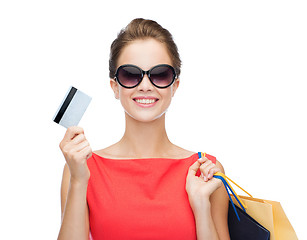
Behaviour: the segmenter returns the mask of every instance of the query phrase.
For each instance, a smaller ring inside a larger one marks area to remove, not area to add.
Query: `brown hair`
[[[164,28],[156,22],[152,20],[148,20],[140,18],[138,18],[131,21],[127,26],[127,27],[121,30],[116,38],[111,45],[109,63],[109,74],[110,78],[114,78],[117,66],[117,62],[123,48],[130,43],[135,40],[141,39],[152,38],[162,43],[164,43],[169,53],[174,68],[177,76],[178,77],[180,73],[181,62],[177,47],[174,41],[172,36],[168,30]]]

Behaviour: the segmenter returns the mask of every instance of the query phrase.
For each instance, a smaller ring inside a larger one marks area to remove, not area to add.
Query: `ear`
[[[118,99],[119,99],[119,88],[118,84],[114,79],[110,79],[110,85],[114,93],[115,98]]]
[[[172,87],[173,88],[172,97],[174,97],[175,93],[176,92],[178,88],[180,83],[180,79],[178,77],[173,84]]]

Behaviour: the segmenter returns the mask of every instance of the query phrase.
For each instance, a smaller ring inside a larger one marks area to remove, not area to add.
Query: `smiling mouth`
[[[136,103],[147,104],[151,104],[157,101],[157,99],[134,99],[134,101],[138,102]]]
[[[160,99],[154,98],[135,98],[133,99],[136,103],[140,104],[145,105],[149,104],[147,105],[153,104],[159,100]]]

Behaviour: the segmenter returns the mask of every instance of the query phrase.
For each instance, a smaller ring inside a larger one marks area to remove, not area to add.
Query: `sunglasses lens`
[[[116,76],[119,82],[124,86],[129,88],[134,87],[142,80],[142,74],[141,70],[136,67],[132,66],[124,66],[118,69],[117,76]]]
[[[150,78],[153,83],[154,84],[158,87],[165,88],[163,87],[168,87],[174,81],[175,77],[175,73],[172,67],[167,65],[162,65],[164,66],[158,66],[153,68],[150,73]]]

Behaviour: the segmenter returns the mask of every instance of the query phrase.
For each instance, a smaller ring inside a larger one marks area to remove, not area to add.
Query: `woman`
[[[224,172],[222,165],[211,156],[198,159],[198,155],[175,145],[168,139],[165,127],[165,114],[178,87],[181,63],[177,49],[170,33],[154,21],[141,19],[135,19],[124,29],[119,34],[112,44],[109,63],[110,77],[110,84],[116,99],[120,100],[125,112],[126,129],[122,139],[113,145],[93,153],[81,127],[72,127],[68,129],[60,145],[66,161],[63,174],[61,193],[62,223],[58,239],[98,239],[211,239],[229,239],[227,220],[228,206],[227,194],[224,188],[220,188],[222,182],[212,177],[217,171]]]

